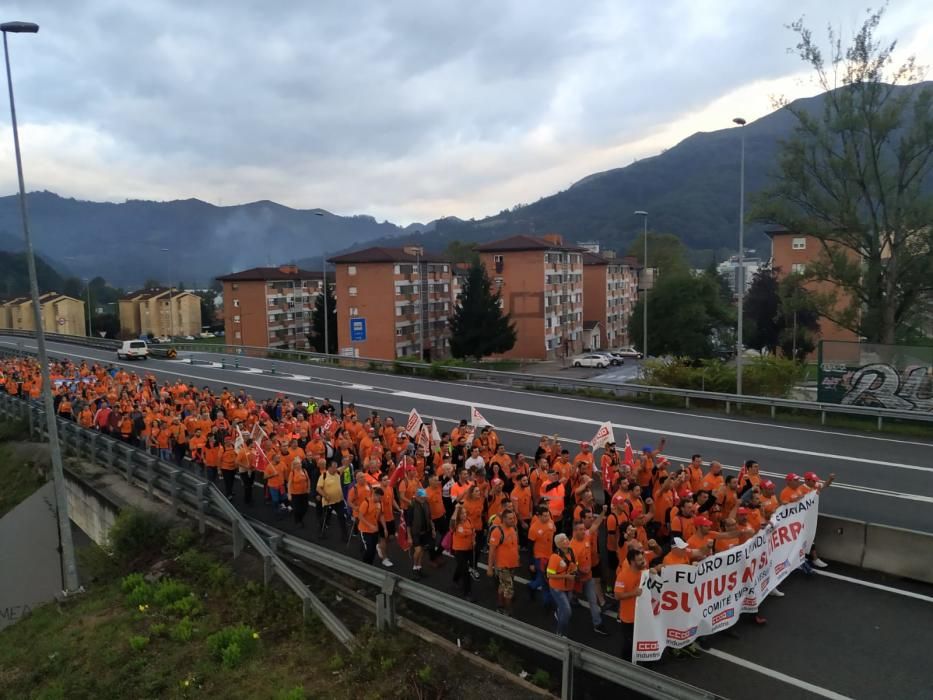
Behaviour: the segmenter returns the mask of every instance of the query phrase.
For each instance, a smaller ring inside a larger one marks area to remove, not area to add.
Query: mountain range
[[[606,248],[624,251],[641,232],[642,221],[632,213],[636,210],[649,211],[649,230],[678,235],[699,265],[735,250],[738,229],[740,133],[737,127],[697,133],[659,154],[619,168],[589,175],[565,190],[482,219],[465,220],[454,217],[403,227],[365,215],[342,217],[320,209],[297,210],[269,201],[219,207],[196,199],[162,202],[135,200],[118,203],[81,201],[44,191],[28,194],[28,206],[36,251],[63,274],[84,277],[104,276],[113,285],[132,287],[150,278],[199,286],[206,285],[214,276],[255,266],[295,261],[316,269],[322,264],[319,256],[374,245],[399,245],[404,242],[422,243],[428,250],[441,251],[452,241],[481,242],[518,233],[561,232],[567,241],[597,240]],[[797,119],[784,107],[743,127],[746,139],[746,191],[749,199],[766,185],[777,158],[781,140],[790,136]],[[0,250],[22,250],[20,213],[16,196],[0,197]],[[767,249],[762,225],[750,224],[746,229],[746,247]],[[826,95],[795,101],[796,106],[818,114]],[[910,91],[933,85],[929,82],[898,88]]]

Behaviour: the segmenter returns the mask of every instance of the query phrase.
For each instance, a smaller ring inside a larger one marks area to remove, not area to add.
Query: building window
[[[240,316],[238,315],[234,315],[233,319],[234,323],[240,323]]]
[[[234,299],[233,302],[233,306],[236,308],[238,308],[240,304],[238,299]]]
[[[357,307],[349,307],[349,315],[352,316],[358,316],[359,312]]]
[[[449,271],[448,269],[448,265],[443,265],[442,268],[443,273],[447,273]]]
[[[234,283],[232,284],[231,285],[231,289],[234,290],[238,290],[239,286],[238,284]]]
[[[352,297],[353,297],[357,296],[357,288],[354,286],[352,286],[348,288],[348,295]]]
[[[235,338],[237,339],[241,339],[241,333],[240,331],[236,331],[235,334]]]
[[[806,250],[806,237],[795,237],[792,241],[792,250]]]
[[[347,269],[348,271],[348,275],[353,276],[357,275],[357,267],[354,265],[349,265]]]
[[[805,270],[805,264],[801,263],[793,263],[791,267],[792,274],[804,274]]]

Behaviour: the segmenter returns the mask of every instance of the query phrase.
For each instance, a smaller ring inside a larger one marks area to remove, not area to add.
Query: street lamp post
[[[646,361],[648,358],[648,289],[647,285],[648,271],[648,211],[639,210],[634,212],[635,215],[643,217],[643,227],[644,247],[643,268],[644,272],[643,291],[644,295],[643,300],[643,356]]]
[[[169,320],[170,332],[169,336],[170,340],[174,340],[174,331],[173,294],[173,287],[171,281],[171,267],[169,264],[169,288],[168,293],[169,315]],[[169,255],[171,251],[167,248],[161,248],[160,251]]]
[[[0,29],[3,33],[4,54],[9,96],[12,127],[19,188],[19,198],[35,327],[38,359],[42,381],[41,391],[44,407],[51,458],[61,550],[64,595],[80,592],[65,486],[62,457],[50,380],[50,371],[41,314],[35,260],[29,227],[24,180],[8,49],[7,37],[8,33],[38,33],[38,24],[23,22],[7,22],[0,25]]]
[[[742,396],[743,352],[743,327],[745,283],[744,252],[744,200],[745,178],[745,135],[744,128],[746,121],[743,117],[733,118],[733,122],[741,127],[740,173],[739,229],[738,254],[737,314],[736,363],[736,393]]]
[[[86,284],[86,288],[88,311],[88,337],[92,337],[93,335],[92,319],[93,313],[91,302],[90,279],[85,280]]]

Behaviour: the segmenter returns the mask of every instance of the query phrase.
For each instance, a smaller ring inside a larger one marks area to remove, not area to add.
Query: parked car
[[[190,335],[187,335],[183,336],[183,339],[187,341],[193,341],[195,340],[194,336]]]
[[[594,367],[602,369],[610,365],[610,360],[605,356],[598,354],[588,353],[573,357],[571,361],[573,367]]]
[[[118,359],[148,359],[149,352],[147,343],[142,340],[128,340],[123,342],[117,351],[117,355]]]
[[[612,351],[614,354],[623,358],[636,359],[642,359],[644,354],[631,347],[624,347]]]
[[[623,365],[625,362],[625,356],[618,352],[613,350],[607,351],[601,351],[601,354],[605,354],[609,356],[614,360],[613,365]]]
[[[203,339],[207,339],[216,337],[214,333],[207,331],[208,332],[204,332],[200,333],[199,337]]]

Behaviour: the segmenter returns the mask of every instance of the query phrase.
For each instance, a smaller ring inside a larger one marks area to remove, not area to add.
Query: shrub
[[[168,533],[166,537],[165,546],[166,551],[175,555],[179,555],[187,551],[197,542],[198,536],[194,530],[186,527],[173,527]]]
[[[160,552],[165,539],[168,527],[165,521],[155,515],[134,509],[128,509],[121,512],[110,531],[108,539],[109,548],[115,557],[121,562],[128,563],[142,556]]]
[[[642,364],[644,384],[725,393],[734,393],[736,388],[736,369],[734,364],[715,360],[704,360],[694,361],[688,358],[648,360]],[[743,392],[750,395],[785,397],[802,377],[803,366],[789,359],[767,356],[747,359],[743,365]]]
[[[133,607],[139,606],[147,604],[152,600],[153,594],[153,589],[152,585],[144,581],[142,581],[125,596],[128,604]]]
[[[142,573],[134,572],[124,577],[121,581],[120,587],[122,592],[128,594],[138,587],[147,584]]]
[[[207,645],[213,657],[229,668],[232,668],[239,664],[241,660],[250,654],[256,647],[258,643],[258,633],[248,626],[242,625],[228,626],[211,635],[207,639]]]
[[[162,637],[167,635],[168,629],[166,623],[155,623],[149,626],[149,633],[151,637]]]
[[[149,644],[149,638],[143,636],[135,635],[129,638],[129,643],[131,647],[135,651],[140,652],[144,650]]]
[[[209,570],[214,565],[215,561],[213,557],[196,549],[189,549],[178,556],[176,563],[183,574],[195,580],[200,583],[206,582]]]
[[[191,591],[190,587],[183,583],[170,578],[164,578],[155,586],[153,601],[161,607],[166,607],[177,601],[190,595]]]
[[[181,617],[195,617],[199,615],[203,612],[203,606],[193,593],[189,594],[175,601],[164,608],[165,613],[171,615]]]
[[[288,690],[281,691],[277,696],[277,700],[305,700],[306,695],[302,686],[296,686]]]
[[[170,636],[174,641],[183,642],[188,642],[193,638],[195,631],[194,625],[192,621],[189,617],[184,617],[173,626],[170,632]]]
[[[537,669],[531,678],[531,682],[536,685],[543,688],[550,688],[550,674],[546,671],[541,669]]]

